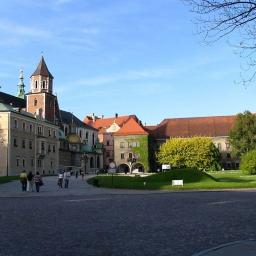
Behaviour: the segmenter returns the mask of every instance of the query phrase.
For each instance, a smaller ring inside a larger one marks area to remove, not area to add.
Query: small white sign
[[[183,186],[183,180],[172,180],[172,186]]]
[[[163,164],[165,165],[162,165],[162,170],[170,170],[171,168],[171,166],[167,164]]]

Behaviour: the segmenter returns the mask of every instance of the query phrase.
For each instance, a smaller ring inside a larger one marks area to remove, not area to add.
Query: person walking
[[[63,174],[62,170],[60,170],[58,176],[58,184],[59,188],[62,188],[63,184]]]
[[[26,191],[27,185],[27,174],[25,170],[23,170],[20,175],[20,181],[22,185],[22,191]]]
[[[42,178],[39,172],[36,172],[36,174],[33,179],[34,179],[35,187],[36,187],[36,191],[39,192],[40,190],[40,186],[44,185],[43,184]]]
[[[34,176],[31,171],[30,171],[27,176],[27,192],[33,192],[33,178]]]
[[[78,177],[78,171],[76,169],[76,171],[75,175],[77,180]]]
[[[69,181],[71,174],[69,170],[65,170],[64,175],[63,173],[64,181],[64,187],[67,188],[68,188],[69,184]]]

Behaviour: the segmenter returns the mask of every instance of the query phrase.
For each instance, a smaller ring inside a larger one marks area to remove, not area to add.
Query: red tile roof
[[[31,76],[31,77],[34,76],[41,75],[47,77],[49,77],[53,79],[53,77],[52,75],[49,71],[44,59],[43,56],[42,56],[40,61],[37,67],[37,68]]]
[[[114,136],[118,136],[135,135],[148,135],[148,131],[147,133],[144,128],[137,122],[136,121],[135,119],[131,117],[118,131],[114,133]]]
[[[84,123],[88,124],[97,129],[105,128],[105,129],[111,126],[114,122],[114,121],[120,126],[121,126],[126,122],[127,122],[129,118],[132,118],[138,122],[138,117],[137,119],[136,115],[129,115],[125,116],[119,116],[116,118],[117,117],[105,118],[101,119],[101,118],[96,119],[94,123],[93,120],[91,117],[88,117],[84,118]]]
[[[212,117],[203,117],[183,118],[165,119],[154,129],[150,131],[151,135],[158,139],[164,139],[172,137],[183,137],[204,136],[211,137],[224,136],[228,136],[236,118],[236,116],[214,116]]]

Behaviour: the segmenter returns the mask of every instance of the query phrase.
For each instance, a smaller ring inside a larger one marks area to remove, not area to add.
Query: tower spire
[[[17,98],[18,97],[24,99],[25,99],[25,91],[24,87],[25,89],[24,78],[23,71],[21,68],[19,78],[19,82],[17,86],[18,86]]]

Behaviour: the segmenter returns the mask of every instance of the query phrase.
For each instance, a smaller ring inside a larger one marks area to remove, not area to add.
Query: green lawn
[[[0,184],[6,183],[14,180],[18,180],[20,178],[17,176],[7,176],[3,177],[0,177]]]
[[[249,176],[245,175],[240,171],[223,171],[211,173],[207,174],[193,169],[183,169],[179,170],[174,170],[167,172],[157,174],[153,174],[147,177],[133,177],[117,175],[100,175],[89,180],[88,183],[100,186],[100,187],[138,189],[154,189],[175,190],[198,189],[216,189],[239,188],[256,188],[256,176]],[[183,187],[179,186],[171,187],[171,181],[176,179],[183,179],[184,183]]]

